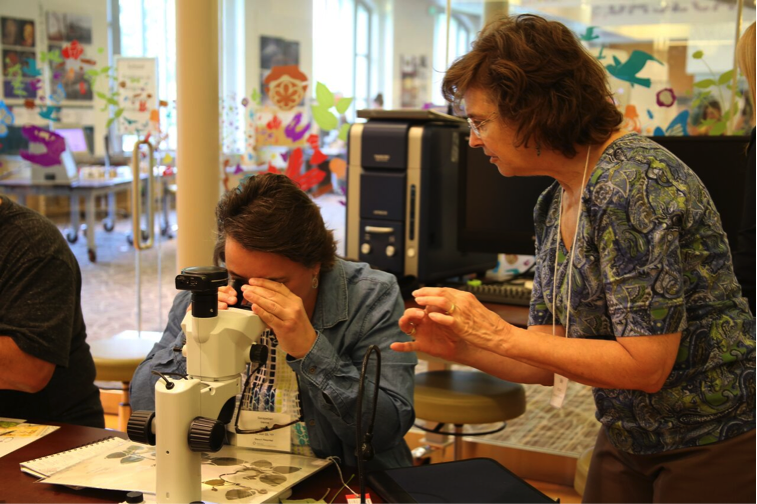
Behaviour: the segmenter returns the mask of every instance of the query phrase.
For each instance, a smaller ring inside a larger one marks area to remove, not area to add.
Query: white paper
[[[0,457],[4,456],[35,441],[59,428],[55,426],[28,424],[22,420],[11,421],[14,419],[2,419],[0,422]]]
[[[562,407],[565,399],[569,380],[565,377],[555,373],[554,378],[554,382],[552,395],[550,403],[553,407],[558,408]]]
[[[206,502],[264,503],[284,492],[302,480],[331,463],[327,460],[282,453],[256,451],[232,446],[224,446],[219,452],[203,454],[201,470],[202,488],[201,499]],[[130,442],[117,452],[100,454],[41,481],[47,483],[126,491],[139,491],[152,494],[156,493],[155,447]]]
[[[256,434],[236,434],[235,444],[241,447],[264,450],[270,450],[282,452],[291,452],[291,426]],[[255,430],[276,425],[284,425],[290,423],[291,419],[290,415],[283,413],[248,411],[242,410],[239,415],[239,428],[245,430]]]

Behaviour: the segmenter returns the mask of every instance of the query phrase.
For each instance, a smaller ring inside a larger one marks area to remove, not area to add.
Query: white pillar
[[[177,72],[177,207],[177,269],[193,266],[211,265],[216,232],[215,207],[220,196],[219,169],[220,162],[219,107],[219,17],[217,0],[181,0],[176,2]]]
[[[484,25],[500,17],[509,15],[509,3],[507,0],[503,1],[499,0],[486,0],[484,4]]]

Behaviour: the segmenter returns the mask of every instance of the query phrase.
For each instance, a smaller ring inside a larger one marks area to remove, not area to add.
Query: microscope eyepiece
[[[218,288],[227,284],[228,280],[228,274],[225,268],[213,266],[207,267],[194,267],[184,268],[181,274],[177,275],[175,281],[177,290],[188,290],[194,292],[198,292],[217,291]]]
[[[191,291],[192,293],[192,313],[194,317],[201,318],[211,318],[217,316],[218,288],[226,285],[228,281],[228,274],[225,268],[213,266],[206,267],[194,267],[184,268],[180,274],[176,276],[175,283],[177,289]]]

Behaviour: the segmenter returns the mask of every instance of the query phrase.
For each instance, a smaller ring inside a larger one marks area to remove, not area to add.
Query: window
[[[355,106],[353,110],[358,110],[371,107],[371,98],[372,68],[371,61],[372,19],[372,12],[370,6],[365,2],[361,0],[356,0],[355,9],[355,16],[354,83],[354,100]]]
[[[175,0],[119,0],[120,47],[122,56],[137,57],[156,57],[158,61],[158,87],[159,99],[167,102],[168,106],[159,108],[162,132],[168,134],[167,142],[161,148],[172,150],[176,150],[177,132],[175,107],[176,93],[176,41],[175,18]],[[122,148],[129,152],[137,138],[133,135],[124,135],[122,139]]]
[[[434,34],[434,49],[432,94],[434,106],[447,104],[441,94],[441,81],[446,70],[456,59],[470,51],[474,36],[473,22],[480,23],[480,16],[472,16],[468,14],[453,12],[449,22],[449,46],[447,42],[447,14],[443,11],[437,13]],[[476,18],[474,20],[468,19],[472,17]]]

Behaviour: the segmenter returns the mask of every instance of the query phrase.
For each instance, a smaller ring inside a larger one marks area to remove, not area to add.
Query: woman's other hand
[[[294,294],[282,283],[260,278],[251,278],[247,284],[242,286],[243,296],[253,305],[252,310],[258,316],[273,330],[282,349],[288,354],[297,359],[304,357],[311,350],[316,338],[316,332],[311,323],[301,298]]]
[[[235,289],[231,286],[230,285],[219,287],[218,292],[218,310],[226,310],[230,307],[234,307],[237,305],[238,301]]]

